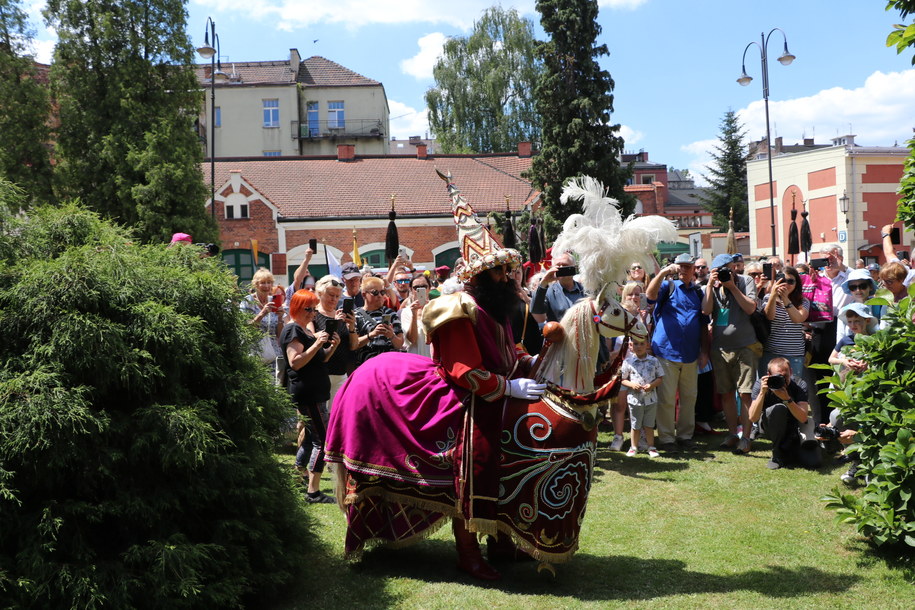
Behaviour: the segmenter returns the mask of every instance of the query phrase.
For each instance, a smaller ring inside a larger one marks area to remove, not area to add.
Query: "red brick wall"
[[[249,219],[226,219],[222,203],[217,201],[217,217],[220,227],[220,238],[223,249],[250,248],[250,239],[258,239],[258,251],[265,253],[275,253],[278,249],[278,238],[271,210],[260,198],[249,202]],[[226,195],[231,194],[231,188],[224,191]],[[233,244],[239,242],[238,247]]]
[[[457,232],[452,224],[444,226],[408,227],[398,227],[398,234],[401,245],[414,251],[413,258],[418,261],[434,261],[432,249],[456,240]],[[340,227],[316,230],[302,230],[286,231],[286,244],[287,250],[306,244],[310,238],[315,238],[333,248],[337,248],[345,253],[341,262],[351,261],[352,241],[352,228]],[[387,224],[380,228],[357,229],[357,239],[363,252],[363,244],[385,242]]]

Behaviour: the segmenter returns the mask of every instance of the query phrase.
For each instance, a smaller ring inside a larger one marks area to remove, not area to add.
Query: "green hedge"
[[[849,523],[879,546],[907,545],[915,548],[915,438],[915,319],[915,285],[909,287],[909,296],[893,306],[883,299],[873,299],[870,303],[888,306],[885,318],[891,326],[870,336],[858,336],[854,349],[868,364],[868,369],[860,375],[848,374],[843,381],[837,375],[827,379],[836,386],[830,396],[839,409],[847,426],[857,430],[854,444],[848,449],[859,452],[861,459],[861,471],[866,477],[866,486],[857,492],[847,493],[837,490],[824,498],[828,507],[837,511],[839,520]]]
[[[271,437],[291,411],[285,392],[274,390],[265,371],[248,353],[254,338],[235,304],[240,296],[233,277],[215,259],[203,258],[196,247],[143,246],[131,242],[130,235],[74,204],[32,210],[29,218],[0,217],[0,446],[0,605],[19,607],[233,607],[274,592],[298,574],[297,550],[307,543],[301,500],[289,475],[275,462]]]

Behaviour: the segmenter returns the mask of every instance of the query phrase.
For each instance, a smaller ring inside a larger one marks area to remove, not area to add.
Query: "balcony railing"
[[[340,137],[355,138],[385,138],[382,120],[374,119],[348,119],[344,121],[333,121],[323,120],[299,123],[298,135],[302,139],[316,139]]]

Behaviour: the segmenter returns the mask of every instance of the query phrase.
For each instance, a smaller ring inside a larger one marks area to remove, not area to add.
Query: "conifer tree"
[[[733,111],[729,110],[725,114],[720,124],[720,145],[715,145],[713,156],[714,163],[706,167],[710,174],[704,176],[709,184],[709,190],[700,199],[705,209],[713,213],[713,224],[727,231],[731,208],[734,210],[735,231],[749,231],[749,219],[747,173],[746,167],[748,154],[744,147],[742,127]]]
[[[140,238],[151,243],[167,241],[173,232],[187,232],[199,241],[217,241],[216,229],[204,207],[207,191],[199,168],[203,153],[193,127],[201,102],[199,86],[192,70],[193,53],[186,31],[185,0],[129,0],[89,2],[78,0],[49,0],[45,13],[48,23],[55,27],[59,37],[52,74],[60,105],[61,125],[58,143],[60,193],[67,197],[79,197],[87,206],[123,225],[133,227]]]
[[[269,374],[251,352],[257,341],[239,308],[227,306],[240,297],[234,277],[195,246],[140,245],[130,233],[73,204],[34,207],[26,217],[0,212],[0,312],[5,334],[0,346],[0,515],[0,598],[4,607],[65,608],[226,608],[265,603],[263,596],[301,575],[299,552],[307,543],[303,503],[292,478],[274,458],[272,437],[293,410],[285,391],[274,387]],[[12,193],[0,179],[0,198]]]
[[[614,83],[609,73],[600,67],[598,59],[609,54],[606,45],[594,44],[602,28],[597,24],[598,4],[596,0],[537,0],[536,7],[541,15],[541,25],[550,39],[537,45],[537,55],[545,65],[535,91],[536,109],[542,124],[542,143],[539,154],[533,158],[530,176],[535,187],[543,192],[545,203],[554,221],[562,222],[569,214],[581,211],[581,201],[572,201],[562,205],[559,197],[566,179],[581,175],[590,175],[601,181],[611,196],[619,200],[624,214],[631,213],[635,201],[623,191],[630,172],[619,165],[624,143],[619,133],[620,125],[611,124]],[[547,221],[547,231],[557,224]]]
[[[486,10],[474,26],[470,36],[449,38],[433,71],[436,85],[425,94],[430,124],[443,153],[488,153],[516,150],[518,142],[539,140],[539,123],[534,109],[533,92],[541,66],[535,57],[533,25],[531,21],[520,16],[516,10],[495,6]]]
[[[47,83],[42,82],[34,60],[29,54],[29,48],[34,34],[22,9],[20,0],[0,0],[0,135],[0,175],[17,184],[25,191],[26,197],[19,202],[27,206],[31,202],[48,202],[51,197],[50,137],[49,133],[50,107]]]

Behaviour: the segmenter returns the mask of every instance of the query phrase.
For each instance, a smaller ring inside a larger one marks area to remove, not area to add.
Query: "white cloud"
[[[443,33],[435,32],[419,38],[417,42],[420,49],[418,53],[414,56],[401,62],[400,66],[403,73],[413,76],[418,79],[431,79],[433,75],[433,68],[436,62],[442,53],[443,46],[447,38]]]
[[[230,12],[239,13],[260,21],[275,21],[278,29],[291,31],[321,23],[336,24],[352,28],[356,28],[370,24],[399,24],[412,23],[445,24],[467,31],[483,11],[492,5],[491,0],[462,0],[458,2],[442,0],[314,0],[306,3],[299,0],[196,0],[196,4],[214,9],[223,14]],[[516,3],[519,12],[530,13],[533,9],[533,1],[522,0]]]
[[[56,39],[52,40],[34,40],[32,46],[32,51],[34,52],[35,60],[44,64],[50,64],[53,56],[53,51],[56,44]]]
[[[388,100],[390,115],[390,124],[391,136],[395,137],[399,140],[405,140],[412,136],[420,136],[425,138],[429,134],[428,117],[428,110],[424,108],[421,110],[417,110],[405,104],[392,99]]]
[[[643,139],[644,135],[642,132],[634,130],[626,125],[621,125],[619,134],[623,137],[625,144],[627,148],[635,144]]]
[[[904,145],[915,126],[915,69],[886,74],[878,71],[868,77],[862,87],[851,89],[837,87],[824,90],[810,96],[787,100],[769,100],[773,139],[781,135],[785,144],[801,143],[804,137],[813,138],[817,144],[827,144],[832,137],[856,134],[856,143],[865,146],[890,146],[894,144]],[[764,101],[760,100],[736,112],[745,130],[747,140],[760,140],[766,136]],[[688,169],[698,178],[700,173],[707,173],[706,166],[712,162],[712,152],[721,142],[717,138],[698,141],[682,146],[681,150],[692,156]]]
[[[901,144],[910,137],[915,123],[915,69],[901,72],[885,73],[877,71],[867,78],[863,86],[855,89],[831,88],[807,97],[769,102],[773,139],[781,135],[786,144],[799,142],[805,137],[815,137],[817,143],[827,143],[833,137],[851,134],[857,135],[856,144],[887,147],[895,142]],[[766,137],[764,101],[760,100],[737,112],[738,119],[745,126],[748,139],[757,140]]]

